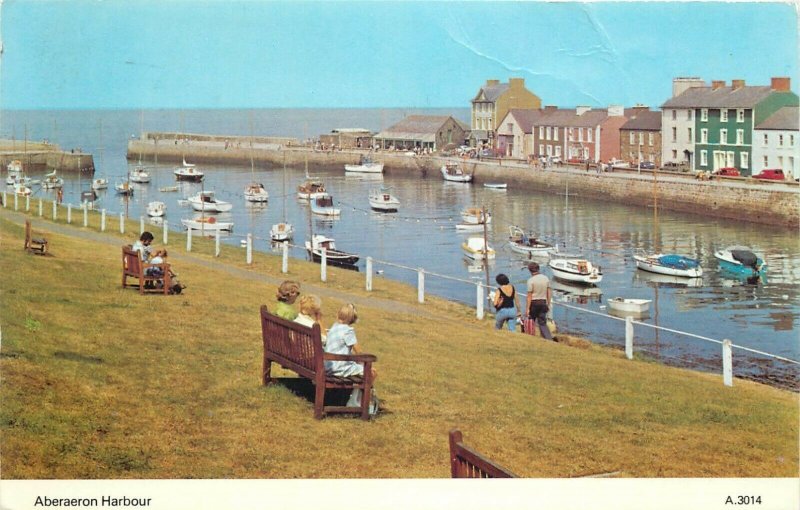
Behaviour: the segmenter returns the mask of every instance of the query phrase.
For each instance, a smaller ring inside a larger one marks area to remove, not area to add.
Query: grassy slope
[[[468,308],[435,299],[423,309],[434,318],[416,317],[378,307],[359,307],[358,337],[365,350],[378,355],[379,392],[390,411],[370,424],[342,416],[314,421],[310,403],[282,386],[263,388],[259,383],[261,348],[257,305],[274,302],[274,286],[249,278],[234,277],[224,268],[241,264],[241,251],[231,247],[217,260],[211,258],[209,244],[196,242],[194,254],[212,264],[212,268],[177,258],[176,269],[189,288],[181,297],[144,296],[119,288],[119,248],[51,234],[53,257],[35,257],[22,252],[23,228],[0,218],[0,272],[2,276],[1,429],[3,478],[202,478],[449,477],[447,430],[461,427],[469,444],[524,477],[562,477],[611,472],[638,477],[726,477],[796,476],[798,468],[798,409],[796,395],[738,380],[734,388],[724,388],[719,377],[629,360],[595,346],[579,349],[494,330],[488,322],[477,323]],[[330,318],[342,302],[365,297],[362,278],[332,269],[326,289],[338,290],[342,299],[325,298],[323,312]],[[408,306],[415,297],[414,289],[380,279],[374,297],[395,297]],[[292,276],[308,284],[315,283],[318,266],[292,262]],[[259,255],[251,271],[278,276],[279,260]],[[170,238],[173,254],[183,251],[176,236]]]

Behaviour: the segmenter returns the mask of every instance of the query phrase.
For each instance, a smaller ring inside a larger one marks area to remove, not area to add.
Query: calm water
[[[306,239],[309,228],[334,237],[339,248],[381,260],[477,282],[486,280],[483,271],[463,259],[460,245],[468,235],[455,231],[460,209],[485,205],[494,215],[489,242],[499,253],[489,269],[492,276],[504,271],[523,290],[526,260],[506,247],[507,225],[516,224],[560,245],[561,251],[580,252],[603,268],[604,278],[598,289],[583,289],[556,283],[556,301],[606,314],[606,299],[617,296],[652,299],[652,313],[642,321],[717,339],[729,338],[736,344],[795,359],[799,359],[798,334],[800,258],[796,231],[660,211],[656,229],[652,210],[594,201],[571,194],[550,195],[519,190],[496,191],[477,186],[443,182],[437,175],[425,179],[388,175],[379,180],[347,177],[344,172],[309,168],[310,174],[321,177],[343,211],[340,220],[310,219],[308,206],[295,198],[294,190],[304,176],[304,168],[256,169],[256,180],[265,184],[271,196],[268,206],[246,204],[242,194],[243,186],[254,178],[250,168],[204,166],[206,181],[201,185],[234,204],[233,212],[218,217],[235,221],[235,232],[226,242],[237,243],[248,231],[258,238],[257,249],[270,250],[266,240],[270,226],[285,215],[296,228],[296,244]],[[125,157],[127,139],[141,129],[248,135],[251,131],[257,135],[317,136],[338,127],[361,127],[378,130],[413,112],[452,114],[464,120],[469,110],[408,110],[292,110],[152,112],[122,111],[84,112],[5,112],[0,130],[3,137],[21,139],[26,125],[30,140],[47,138],[65,148],[78,147],[94,153],[98,174],[121,180],[129,170]],[[667,361],[718,372],[720,364],[719,345],[637,326],[635,346]],[[172,165],[160,165],[152,170],[152,183],[140,186],[128,205],[130,217],[141,216],[148,201],[161,200],[167,203],[167,219],[173,226],[194,213],[179,201],[200,190],[200,184],[181,183],[178,193],[160,193],[157,188],[175,184]],[[672,279],[637,271],[630,256],[637,248],[673,251],[700,259],[706,273],[701,282]],[[769,266],[767,279],[752,285],[720,272],[712,252],[731,244],[749,245],[763,255]],[[556,307],[556,320],[564,330],[619,346],[624,338],[623,322]],[[797,386],[797,369],[734,349],[734,373],[788,381],[789,386]],[[475,305],[475,285],[428,276],[426,291]],[[370,189],[389,185],[402,204],[397,215],[371,212],[366,198]],[[383,276],[416,284],[416,273],[375,263]],[[126,208],[125,200],[109,191],[101,192],[99,206],[116,213]],[[89,182],[68,176],[63,200],[77,204],[79,193]],[[283,198],[284,179],[287,197]]]

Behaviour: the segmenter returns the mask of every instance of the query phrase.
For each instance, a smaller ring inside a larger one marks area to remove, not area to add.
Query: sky
[[[673,77],[698,76],[707,81],[741,79],[752,85],[768,85],[772,76],[790,76],[797,91],[798,51],[798,20],[796,8],[788,3],[640,3],[450,2],[364,2],[342,1],[310,2],[147,0],[2,0],[0,27],[4,50],[0,59],[0,109],[104,109],[179,108],[466,107],[487,79],[525,78],[526,87],[542,99],[543,104],[565,107],[645,104],[656,108],[670,97]]]

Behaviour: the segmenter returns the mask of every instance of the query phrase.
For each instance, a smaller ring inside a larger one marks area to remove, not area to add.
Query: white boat
[[[31,188],[27,186],[24,184],[14,184],[13,191],[14,194],[22,196],[30,196],[32,192]]]
[[[383,188],[381,189],[374,189],[370,191],[369,198],[369,204],[372,209],[384,212],[397,212],[400,203],[398,199],[389,193],[388,189]]]
[[[339,216],[341,212],[340,208],[334,207],[333,199],[330,195],[326,194],[314,199],[311,203],[311,213],[324,216]]]
[[[11,186],[13,186],[16,182],[17,176],[20,174],[9,174],[6,179],[5,181],[6,185]]]
[[[207,218],[181,219],[181,223],[188,229],[203,231],[232,231],[234,223],[228,222],[217,221],[215,217],[209,217]]]
[[[104,178],[96,178],[92,180],[91,189],[96,190],[107,189],[109,183],[108,179]]]
[[[204,174],[203,172],[196,168],[196,165],[186,163],[184,158],[182,167],[178,167],[174,170],[174,174],[179,181],[199,182],[203,180]]]
[[[57,177],[55,169],[53,172],[46,174],[44,178],[41,183],[42,187],[46,189],[52,189],[61,188],[63,185],[63,178]]]
[[[767,267],[762,258],[755,254],[751,248],[745,246],[733,245],[715,252],[714,255],[718,261],[721,269],[728,271],[737,275],[749,277],[763,275],[766,271]]]
[[[146,209],[148,216],[155,217],[159,217],[164,216],[166,210],[166,206],[164,202],[158,201],[149,202]]]
[[[512,251],[526,255],[530,257],[535,256],[547,256],[558,252],[558,247],[552,244],[542,241],[531,235],[525,234],[521,228],[512,224],[509,228],[509,245]]]
[[[593,265],[590,261],[583,259],[569,259],[561,258],[559,259],[552,259],[547,263],[553,273],[554,277],[562,280],[592,285],[598,284],[602,279],[602,273],[600,267]]]
[[[118,194],[127,195],[133,195],[134,189],[130,184],[130,182],[126,181],[124,182],[115,184],[115,189]]]
[[[229,212],[232,208],[232,204],[227,202],[216,199],[214,191],[202,191],[188,198],[188,202],[195,211],[199,211],[215,213]]]
[[[667,275],[691,278],[696,278],[702,276],[703,272],[698,261],[681,255],[673,254],[648,254],[641,252],[632,255],[638,269],[650,272]]]
[[[41,183],[41,181],[32,179],[30,177],[20,174],[15,174],[8,177],[10,178],[6,180],[7,184],[12,186],[17,185],[21,185],[29,187]]]
[[[330,264],[346,266],[353,266],[359,261],[359,256],[341,251],[336,248],[334,239],[321,235],[312,235],[312,242],[306,241],[305,246],[313,261],[320,262],[322,255],[322,249],[326,249],[326,262]]]
[[[483,237],[469,237],[461,246],[463,251],[466,256],[474,260],[485,260],[483,259],[491,260],[496,257],[496,252],[492,247],[485,244]]]
[[[272,240],[280,242],[285,241],[292,239],[294,232],[293,226],[288,223],[283,222],[272,225],[270,232],[270,236]]]
[[[151,179],[149,173],[142,167],[136,166],[129,176],[129,181],[137,183],[149,183]]]
[[[607,304],[610,309],[618,312],[636,314],[645,314],[649,309],[651,300],[645,299],[615,297],[607,300]]]
[[[379,162],[373,161],[369,155],[363,155],[360,160],[359,164],[346,164],[345,167],[346,172],[363,173],[382,173],[384,168],[384,164]]]
[[[267,202],[269,198],[269,193],[265,188],[263,184],[257,183],[249,183],[245,188],[244,192],[245,200],[249,202]]]
[[[455,182],[470,182],[472,179],[472,175],[464,173],[462,169],[458,163],[449,162],[444,164],[441,168],[441,172],[444,179],[448,181]]]
[[[507,184],[505,183],[484,183],[484,187],[486,188],[498,190],[506,190],[507,188]]]
[[[21,173],[23,170],[23,165],[21,161],[19,160],[12,160],[7,166],[7,171],[10,173]]]
[[[456,231],[473,232],[483,232],[484,228],[491,229],[491,225],[478,224],[472,223],[460,223],[455,225]]]
[[[179,190],[179,186],[163,186],[165,187],[160,187],[159,190],[161,192],[176,192]]]
[[[298,198],[302,199],[311,200],[327,195],[327,193],[324,185],[321,181],[313,179],[308,179],[298,186],[297,190]]]
[[[484,223],[491,224],[492,220],[491,213],[487,211],[485,212],[480,208],[468,208],[460,212],[461,216],[464,223],[469,224],[483,225]]]

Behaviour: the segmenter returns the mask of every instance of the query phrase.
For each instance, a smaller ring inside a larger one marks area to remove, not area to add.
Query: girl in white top
[[[322,331],[321,319],[322,315],[321,308],[321,300],[318,296],[311,294],[305,294],[299,298],[298,302],[299,314],[293,321],[308,327],[312,327],[316,323],[320,324],[320,327]],[[326,343],[326,334],[322,332],[321,337],[323,347]]]

